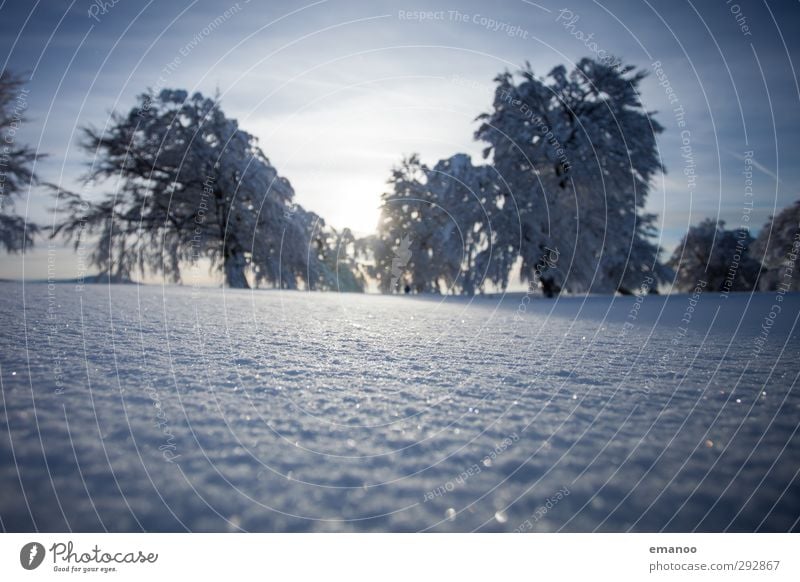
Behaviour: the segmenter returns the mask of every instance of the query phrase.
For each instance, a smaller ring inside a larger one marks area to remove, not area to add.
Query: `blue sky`
[[[225,112],[258,138],[275,167],[294,184],[298,202],[322,215],[330,224],[365,234],[373,230],[389,170],[405,154],[418,151],[427,163],[464,151],[478,161],[483,145],[472,140],[476,116],[490,108],[493,76],[528,61],[539,74],[602,49],[651,72],[657,60],[685,111],[685,127],[679,128],[667,94],[654,73],[643,83],[643,101],[667,130],[658,139],[667,174],[653,185],[647,207],[660,216],[663,246],[670,252],[690,224],[717,215],[735,227],[741,223],[744,195],[743,156],[751,150],[756,164],[753,224],[759,227],[772,212],[799,198],[800,91],[793,67],[800,67],[796,29],[800,16],[797,2],[569,1],[498,0],[494,2],[366,1],[237,2],[200,0],[90,2],[86,1],[0,1],[0,56],[4,66],[29,78],[28,119],[17,137],[49,155],[36,167],[41,178],[75,188],[89,158],[77,146],[80,126],[105,126],[110,110],[128,111],[146,87],[169,86],[212,94],[219,87]],[[46,277],[47,241],[40,241],[38,249],[25,256],[0,256],[0,277]],[[45,225],[52,221],[52,198],[35,188],[16,210]],[[698,178],[690,191],[681,156],[681,130],[688,130]],[[70,276],[75,268],[68,251],[59,250],[58,276]],[[408,14],[421,11],[435,13],[422,21]],[[579,18],[568,28],[566,10]],[[591,33],[595,46],[580,40]]]

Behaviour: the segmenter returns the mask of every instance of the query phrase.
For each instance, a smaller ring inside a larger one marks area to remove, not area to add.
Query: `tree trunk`
[[[245,275],[246,261],[243,253],[235,251],[226,251],[224,263],[225,282],[229,288],[235,288],[250,289]]]
[[[552,280],[548,278],[541,278],[540,281],[543,293],[547,298],[552,298],[558,295],[561,291],[561,287]]]

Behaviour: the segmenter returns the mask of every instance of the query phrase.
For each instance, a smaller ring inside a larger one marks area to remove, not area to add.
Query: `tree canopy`
[[[497,77],[492,110],[479,116],[475,138],[488,144],[483,153],[491,165],[474,166],[466,154],[457,154],[429,168],[412,155],[393,171],[379,226],[376,263],[391,261],[396,246],[410,237],[412,253],[405,276],[418,291],[474,293],[490,283],[502,288],[507,285],[514,262],[520,260],[522,279],[540,284],[548,294],[563,289],[574,292],[609,292],[639,288],[645,277],[667,278],[658,260],[660,249],[653,241],[656,217],[643,211],[653,175],[662,170],[656,146],[656,136],[663,129],[642,106],[637,87],[645,75],[631,67],[613,67],[585,58],[569,72],[561,65],[540,80],[527,65],[516,75],[506,72]]]
[[[34,149],[18,142],[17,132],[24,119],[24,114],[27,108],[27,92],[21,79],[5,70],[0,73],[0,246],[9,252],[19,252],[34,243],[34,237],[39,230],[38,226],[15,213],[15,199],[22,195],[29,187],[38,181],[32,168],[39,156]]]
[[[796,273],[797,258],[800,251],[800,199],[785,208],[765,223],[753,245],[751,251],[753,256],[762,259],[763,269],[759,285],[762,290],[773,291],[781,287],[794,291],[800,290],[800,273]]]
[[[310,288],[333,288],[338,267],[330,264],[331,252],[327,245],[341,237],[318,216],[294,204],[294,190],[287,179],[279,175],[259,146],[256,138],[240,128],[235,120],[225,116],[217,100],[179,90],[164,89],[157,95],[141,94],[136,105],[126,114],[113,114],[111,126],[103,131],[85,127],[82,148],[94,156],[86,181],[111,185],[111,189],[100,202],[90,202],[80,194],[59,190],[58,195],[65,204],[66,217],[53,234],[62,234],[79,244],[82,236],[96,236],[92,262],[115,279],[148,269],[164,274],[173,281],[181,281],[181,265],[206,258],[223,272],[226,284],[232,287],[249,287],[248,277],[257,284],[264,283],[292,289],[303,283]],[[354,277],[348,277],[348,287],[358,287],[361,283]]]
[[[724,221],[706,219],[699,224],[690,228],[675,250],[668,264],[676,273],[674,289],[686,292],[690,291],[701,281],[705,281],[707,290],[726,292],[753,290],[758,278],[759,263],[751,257],[750,248],[754,240],[747,229],[726,230]]]

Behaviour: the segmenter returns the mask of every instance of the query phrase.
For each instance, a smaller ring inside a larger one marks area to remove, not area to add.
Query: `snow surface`
[[[800,514],[798,360],[800,295],[703,294],[685,324],[691,296],[533,298],[530,303],[520,294],[473,299],[124,286],[25,284],[4,282],[0,286],[2,414],[0,418],[0,516],[4,530],[387,531],[646,531],[797,530]]]

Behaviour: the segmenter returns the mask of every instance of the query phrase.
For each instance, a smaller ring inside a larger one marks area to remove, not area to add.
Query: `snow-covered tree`
[[[437,245],[437,232],[447,219],[444,213],[427,194],[426,185],[428,168],[420,161],[416,154],[403,159],[398,167],[393,168],[389,182],[392,190],[382,195],[382,207],[377,236],[373,241],[374,271],[381,292],[394,292],[408,285],[418,292],[439,292],[439,269],[434,269],[434,255]]]
[[[37,225],[14,213],[14,198],[19,197],[32,184],[37,181],[33,171],[33,165],[37,158],[37,154],[32,148],[18,143],[17,132],[24,119],[24,114],[27,107],[27,96],[21,80],[4,69],[0,74],[0,246],[10,252],[18,252],[33,244],[33,237],[39,230]]]
[[[216,101],[197,93],[190,97],[184,90],[163,90],[157,95],[142,94],[128,114],[113,114],[111,126],[103,131],[85,128],[83,148],[95,156],[86,180],[108,184],[110,191],[100,202],[91,202],[72,192],[57,192],[67,216],[55,230],[80,244],[81,237],[97,236],[92,259],[99,268],[113,277],[129,276],[134,269],[158,271],[179,282],[182,264],[206,257],[223,271],[226,284],[232,287],[248,287],[247,273],[256,281],[295,289],[302,280],[308,282],[312,216],[293,204],[294,192],[287,179],[280,177],[252,135],[240,129],[236,121],[225,116]]]
[[[800,248],[800,199],[793,204],[785,208],[776,216],[770,218],[761,230],[753,245],[751,252],[752,257],[762,260],[763,269],[759,284],[760,290],[773,291],[782,288],[794,291],[800,290],[800,274],[797,270],[797,259]]]
[[[302,242],[293,244],[294,249],[301,249],[307,254],[303,261],[306,265],[306,272],[298,274],[300,279],[306,282],[309,290],[329,290],[343,292],[363,292],[366,282],[365,275],[358,261],[355,246],[355,238],[349,229],[345,228],[341,232],[330,226],[319,216],[298,206],[297,211],[297,218],[307,236]]]
[[[333,278],[325,281],[326,289],[342,292],[363,292],[367,282],[367,276],[366,271],[360,263],[356,246],[356,239],[348,227],[340,231],[329,227],[322,261],[327,267],[328,272],[333,272]]]
[[[648,212],[629,216],[630,224],[625,226],[625,231],[630,238],[627,249],[623,247],[618,253],[604,252],[600,261],[600,271],[605,276],[609,289],[615,288],[621,294],[631,294],[645,285],[653,292],[657,292],[658,283],[663,283],[672,280],[674,274],[671,268],[661,262],[659,256],[662,250],[653,241],[657,235],[656,216]]]
[[[674,285],[675,290],[689,292],[701,281],[706,281],[706,290],[719,291],[749,291],[754,289],[758,277],[759,265],[751,256],[750,247],[754,240],[747,229],[726,230],[724,221],[706,219],[696,226],[691,226],[672,255],[668,265],[675,270],[676,277]]]
[[[510,213],[502,211],[506,197],[501,182],[492,166],[474,166],[467,154],[457,154],[449,158],[440,161],[428,172],[427,191],[432,198],[446,213],[449,219],[441,233],[441,245],[439,255],[448,266],[446,273],[457,273],[453,283],[460,292],[471,295],[482,289],[487,282],[501,288],[505,288],[519,245],[519,226],[505,223]]]
[[[418,292],[453,293],[472,294],[482,289],[488,281],[503,288],[507,283],[510,269],[516,256],[516,248],[506,242],[513,233],[503,222],[501,184],[490,166],[474,166],[467,154],[458,154],[440,161],[432,168],[421,163],[417,155],[406,158],[393,172],[390,182],[392,190],[383,195],[383,205],[377,238],[372,242],[380,288],[385,292],[399,291],[407,285]]]
[[[651,242],[654,217],[642,212],[653,175],[662,170],[656,147],[656,136],[663,129],[643,107],[637,89],[646,73],[634,71],[634,66],[614,67],[585,58],[569,74],[564,66],[555,67],[544,80],[536,77],[528,64],[516,77],[507,72],[498,76],[492,111],[478,117],[482,122],[474,137],[488,143],[485,152],[510,190],[511,201],[503,207],[517,213],[522,235],[521,247],[522,277],[529,280],[540,275],[542,285],[550,289],[605,292],[639,287],[643,274],[658,274],[658,247]],[[557,249],[562,263],[555,268],[541,269],[550,253],[547,249]]]

